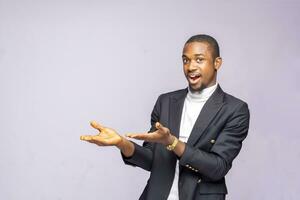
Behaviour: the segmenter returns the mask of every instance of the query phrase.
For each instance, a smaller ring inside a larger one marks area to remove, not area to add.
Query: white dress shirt
[[[194,125],[205,103],[209,98],[215,90],[217,88],[218,82],[214,85],[204,89],[201,91],[192,92],[189,87],[189,89],[187,95],[184,102],[181,119],[180,128],[179,138],[181,141],[186,143],[190,135]],[[179,200],[178,188],[179,172],[179,165],[177,160],[175,171],[175,174],[172,186],[167,200]]]

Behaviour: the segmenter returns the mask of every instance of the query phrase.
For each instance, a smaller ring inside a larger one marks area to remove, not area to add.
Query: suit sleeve
[[[133,155],[130,157],[126,157],[121,153],[124,163],[129,165],[136,166],[140,167],[148,171],[150,171],[152,166],[153,154],[155,143],[149,142],[143,142],[142,146],[139,145],[134,142],[132,142],[134,145],[135,149]],[[160,96],[159,96],[153,109],[151,115],[151,127],[148,133],[156,130],[155,125],[155,123],[159,121],[160,109]]]
[[[209,152],[204,151],[197,148],[186,145],[183,155],[179,159],[179,163],[185,167],[189,167],[201,175],[206,177],[214,181],[219,180],[225,176],[230,169],[233,161],[240,151],[242,146],[242,142],[246,137],[248,133],[249,123],[250,116],[247,103],[243,103],[238,106],[237,107],[234,112],[225,125],[219,136]]]

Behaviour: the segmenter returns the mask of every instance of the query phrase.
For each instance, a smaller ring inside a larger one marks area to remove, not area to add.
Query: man
[[[140,199],[147,200],[224,200],[227,193],[225,181],[225,176],[231,167],[234,159],[238,154],[242,146],[242,142],[247,136],[249,125],[249,111],[246,103],[224,92],[217,82],[217,71],[221,66],[222,60],[219,54],[219,47],[217,41],[210,36],[201,34],[193,36],[185,43],[182,56],[184,73],[188,82],[188,88],[160,95],[151,114],[151,128],[148,133],[126,134],[130,138],[144,140],[143,147],[118,134],[115,130],[102,126],[95,122],[90,124],[101,132],[95,136],[81,136],[81,139],[102,146],[117,146],[121,151],[123,160],[127,164],[140,167],[151,172],[150,177]]]

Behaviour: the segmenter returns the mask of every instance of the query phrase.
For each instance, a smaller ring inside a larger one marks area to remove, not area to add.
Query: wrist
[[[120,140],[115,146],[121,150],[124,149],[125,143],[125,138],[121,136],[120,137],[121,139]]]
[[[119,136],[121,137],[121,141],[117,144],[115,145],[121,152],[126,158],[128,158],[132,156],[135,150],[134,144],[129,140],[128,141],[125,137]]]
[[[175,136],[172,136],[172,143],[170,143],[166,146],[167,150],[172,151],[174,150],[177,145],[179,141]]]
[[[166,146],[170,145],[174,142],[175,138],[176,137],[171,134],[168,135],[170,136],[168,136],[164,145]]]

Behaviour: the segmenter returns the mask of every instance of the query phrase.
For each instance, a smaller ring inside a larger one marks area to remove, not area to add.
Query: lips
[[[194,81],[200,78],[202,76],[199,74],[192,73],[188,74],[189,79],[193,80]]]

